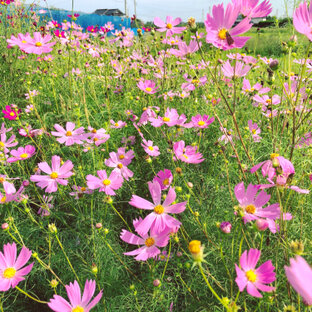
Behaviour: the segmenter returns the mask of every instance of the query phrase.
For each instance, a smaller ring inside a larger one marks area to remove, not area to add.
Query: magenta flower
[[[31,270],[34,263],[32,263],[27,266],[23,268],[23,266],[27,263],[31,256],[32,252],[24,246],[22,248],[20,253],[17,258],[17,250],[16,245],[14,242],[11,244],[9,243],[3,246],[3,252],[4,253],[0,252],[0,291],[6,291],[17,286],[19,282],[23,281],[25,279],[24,276],[28,274]]]
[[[115,195],[117,194],[113,191],[118,189],[122,187],[123,180],[122,176],[118,173],[113,171],[108,178],[107,174],[105,170],[98,170],[97,173],[98,177],[91,175],[87,175],[86,178],[88,187],[92,190],[99,189],[99,192],[105,192],[105,194],[110,195]]]
[[[240,8],[228,3],[225,12],[224,9],[223,4],[218,5],[214,5],[212,11],[212,16],[209,14],[207,14],[207,20],[205,20],[206,31],[207,33],[206,38],[206,42],[212,44],[216,47],[221,49],[226,50],[234,48],[242,48],[245,44],[249,37],[238,37],[238,35],[242,34],[250,29],[252,25],[249,18],[246,18],[243,20],[233,28],[231,28],[236,20],[239,14]]]
[[[111,128],[119,129],[124,127],[126,124],[127,123],[120,120],[117,122],[113,121],[115,120],[110,120],[111,126]]]
[[[143,80],[145,81],[140,80],[137,85],[139,89],[145,92],[145,93],[152,94],[156,93],[159,88],[160,87],[156,87],[156,83],[154,81],[150,80]]]
[[[91,194],[94,192],[88,188],[74,185],[72,187],[74,191],[75,192],[70,192],[69,194],[70,196],[74,196],[74,198],[78,200],[79,199],[84,195],[82,194]]]
[[[224,76],[232,78],[237,77],[242,77],[246,75],[249,71],[252,68],[248,65],[245,65],[244,67],[244,63],[239,61],[236,61],[234,67],[232,67],[230,62],[228,59],[227,62],[222,65],[222,68],[221,68],[224,75]]]
[[[189,128],[198,128],[203,129],[208,128],[208,126],[216,119],[213,117],[210,118],[208,115],[203,115],[198,114],[198,115],[192,117],[190,123],[184,125],[184,127]]]
[[[186,43],[187,42],[181,41],[178,43],[178,49],[170,49],[170,53],[178,57],[183,58],[199,50],[199,49],[202,44],[200,41],[199,45],[196,40],[191,40],[188,46]]]
[[[149,258],[156,258],[160,253],[159,247],[164,247],[168,244],[169,236],[169,230],[165,229],[163,232],[159,233],[157,231],[151,230],[149,235],[146,233],[140,237],[126,230],[122,230],[120,237],[123,241],[133,245],[140,245],[141,247],[130,252],[123,253],[124,255],[135,256],[136,261],[145,261]],[[137,232],[137,227],[143,222],[142,218],[137,219],[133,220],[133,224]]]
[[[254,297],[262,298],[262,296],[258,289],[265,292],[270,292],[276,289],[272,286],[264,285],[274,282],[276,278],[274,270],[275,268],[272,264],[271,260],[269,260],[264,263],[256,269],[256,266],[259,260],[262,251],[255,249],[250,249],[249,251],[245,250],[240,258],[240,268],[236,263],[235,266],[237,277],[235,280],[241,292],[247,287],[247,293]]]
[[[224,223],[223,221],[220,225],[220,230],[225,233],[228,234],[230,233],[232,228],[232,224],[229,222],[224,221]]]
[[[129,169],[127,167],[131,162],[131,160],[134,156],[133,150],[126,153],[127,157],[125,155],[125,149],[121,147],[121,153],[117,153],[113,152],[109,153],[110,158],[105,160],[105,165],[116,169],[112,170],[119,174],[128,181],[133,175],[133,172]]]
[[[173,20],[174,19],[170,16],[167,16],[166,18],[166,22],[162,21],[159,17],[155,17],[154,20],[154,24],[158,27],[157,31],[162,32],[166,32],[166,36],[171,36],[175,34],[179,34],[183,32],[186,28],[187,27],[175,27],[178,25],[182,22],[181,18],[177,18]]]
[[[19,142],[15,141],[16,136],[14,135],[12,135],[7,141],[7,137],[5,132],[1,134],[0,139],[0,151],[3,151],[5,154],[9,152],[9,150],[8,148],[16,146],[18,143]]]
[[[258,127],[257,123],[253,123],[252,120],[249,120],[248,122],[248,126],[253,138],[254,142],[260,142],[261,138],[262,139],[259,135],[261,133],[261,129]]]
[[[25,37],[26,41],[26,43],[20,48],[27,53],[31,53],[35,54],[40,55],[44,53],[48,53],[52,51],[54,49],[50,48],[56,44],[56,42],[49,42],[52,38],[52,36],[48,34],[47,35],[43,35],[42,36],[40,32],[33,32],[34,38],[29,37]]]
[[[185,143],[182,139],[181,141],[177,142],[174,143],[173,148],[176,158],[184,162],[189,163],[197,164],[200,163],[206,159],[202,158],[203,154],[197,152],[197,147],[195,146],[186,146],[185,148]]]
[[[312,304],[312,286],[311,282],[312,278],[312,270],[308,263],[307,263],[305,259],[300,256],[296,256],[296,258],[290,258],[290,267],[284,266],[285,271],[288,281],[298,294],[302,296],[303,300],[306,305],[311,306]]]
[[[168,214],[171,213],[181,213],[185,210],[186,206],[186,202],[179,203],[171,205],[176,199],[176,194],[173,188],[171,186],[165,200],[161,205],[161,185],[156,181],[154,182],[148,182],[149,190],[153,199],[153,203],[146,200],[136,195],[132,195],[132,197],[129,204],[135,207],[140,209],[153,210],[136,228],[136,230],[139,234],[144,235],[151,229],[154,232],[159,233],[163,232],[167,228],[172,229],[180,226],[182,224],[177,220]]]
[[[159,127],[165,124],[170,127],[173,126],[177,125],[181,125],[186,121],[186,117],[183,113],[180,117],[176,109],[172,109],[168,108],[167,109],[165,113],[163,118],[159,116],[156,118],[153,116],[149,118],[149,122],[150,121],[152,126],[155,127]]]
[[[87,140],[88,143],[93,143],[97,146],[98,146],[106,142],[110,137],[110,135],[106,133],[106,130],[102,128],[97,130],[89,126],[88,129],[90,131],[89,136],[90,134],[90,139]]]
[[[49,166],[47,162],[42,162],[38,164],[40,170],[48,175],[32,175],[30,178],[31,181],[37,183],[37,187],[38,186],[43,189],[46,188],[45,192],[49,193],[56,192],[58,183],[65,186],[69,183],[66,179],[73,175],[72,169],[74,167],[72,162],[68,159],[61,167],[61,158],[55,154],[52,158],[52,167]]]
[[[160,155],[159,148],[158,146],[152,144],[154,143],[150,140],[146,141],[144,138],[141,144],[145,151],[148,155],[156,157]]]
[[[70,146],[76,143],[77,144],[83,144],[83,141],[80,140],[84,140],[90,135],[85,133],[84,132],[84,127],[77,128],[75,131],[75,123],[69,122],[67,122],[66,125],[66,129],[65,129],[58,124],[55,124],[54,127],[57,131],[57,132],[53,131],[50,133],[54,136],[60,137],[56,140],[61,144],[65,143],[66,146]]]
[[[7,161],[8,162],[10,163],[19,161],[20,160],[24,160],[29,158],[33,156],[36,152],[36,150],[34,146],[30,145],[26,145],[25,147],[20,147],[16,150],[11,150],[10,152],[13,157],[8,158]]]
[[[261,218],[268,218],[274,220],[280,218],[280,208],[278,203],[273,204],[266,207],[267,208],[261,208],[271,199],[271,195],[267,194],[266,192],[262,191],[257,195],[260,187],[255,185],[249,184],[245,193],[244,181],[235,186],[234,191],[236,197],[239,202],[239,206],[243,215],[244,224],[245,223]]]
[[[153,182],[157,181],[160,185],[162,191],[163,190],[168,189],[173,180],[173,176],[170,170],[166,169],[162,170],[164,171],[159,171],[155,177],[154,176]]]
[[[4,113],[4,118],[11,120],[15,120],[19,117],[17,116],[21,113],[21,109],[17,110],[13,108],[10,107],[12,106],[7,105],[4,110],[2,110],[3,115]]]
[[[312,41],[312,35],[311,31],[312,23],[312,7],[310,3],[309,7],[309,9],[306,1],[300,3],[298,9],[297,7],[293,15],[293,23],[296,30],[300,33],[304,35],[311,41]]]
[[[240,7],[240,13],[245,17],[254,18],[261,17],[265,17],[271,13],[272,11],[272,7],[268,0],[266,0],[262,2],[258,5],[259,0],[232,0],[234,6],[236,7]]]
[[[70,302],[69,302],[62,297],[58,295],[54,295],[48,304],[51,309],[56,312],[88,312],[99,302],[102,297],[102,289],[99,293],[93,300],[91,300],[95,292],[96,286],[96,282],[92,280],[86,280],[82,297],[81,296],[81,290],[77,281],[65,286],[68,298],[69,298]]]

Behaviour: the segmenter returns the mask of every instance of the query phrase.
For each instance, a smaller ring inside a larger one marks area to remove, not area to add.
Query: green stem
[[[27,293],[23,290],[21,289],[17,286],[15,286],[15,288],[28,297],[33,300],[39,303],[46,304],[49,302],[39,300],[33,297]]]

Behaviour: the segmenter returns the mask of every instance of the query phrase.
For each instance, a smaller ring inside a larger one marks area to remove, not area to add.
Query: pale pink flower
[[[160,87],[156,87],[156,83],[154,81],[150,80],[143,80],[145,81],[140,80],[137,85],[139,89],[145,92],[145,93],[152,94],[156,93],[159,88]]]
[[[13,157],[8,158],[7,161],[8,162],[10,163],[19,161],[20,160],[24,160],[29,158],[33,156],[36,152],[36,150],[34,146],[30,145],[26,145],[25,147],[20,147],[16,150],[11,150],[10,153]]]
[[[162,32],[166,32],[166,37],[171,36],[175,34],[179,34],[183,32],[186,28],[187,27],[175,27],[178,25],[182,22],[181,18],[177,18],[173,20],[174,19],[170,16],[167,16],[166,18],[166,22],[162,21],[159,17],[155,17],[154,20],[154,24],[158,27],[157,31]]]
[[[197,147],[195,146],[185,146],[185,142],[182,140],[178,142],[175,142],[173,146],[173,150],[177,159],[181,160],[183,162],[189,163],[196,164],[200,163],[204,161],[203,155],[201,153],[197,152]]]
[[[144,138],[141,144],[141,145],[144,149],[147,154],[151,156],[155,156],[156,157],[160,155],[159,148],[158,146],[152,144],[154,143],[150,140],[146,141]]]
[[[126,126],[126,122],[124,122],[120,120],[116,122],[115,121],[111,119],[110,121],[111,125],[111,128],[118,129],[122,128]]]
[[[57,132],[53,131],[50,133],[54,136],[60,137],[56,140],[61,144],[65,143],[66,146],[70,146],[76,143],[77,144],[83,144],[83,140],[88,139],[86,138],[90,135],[85,133],[84,132],[84,127],[82,127],[75,129],[75,123],[71,122],[67,122],[66,125],[66,129],[65,129],[58,124],[55,124],[54,127],[57,131]]]
[[[261,138],[262,139],[259,135],[261,133],[261,129],[258,127],[257,123],[253,123],[252,120],[249,120],[248,122],[248,126],[253,138],[254,142],[260,142]]]
[[[170,170],[166,169],[162,170],[164,171],[159,171],[155,177],[154,176],[153,182],[156,181],[160,184],[162,190],[168,189],[173,180],[173,176]]]
[[[227,62],[223,64],[221,68],[224,75],[224,76],[232,78],[237,77],[242,77],[246,75],[249,71],[252,68],[248,65],[244,65],[244,63],[237,61],[235,62],[235,66],[231,66],[231,64],[229,60],[227,60]]]

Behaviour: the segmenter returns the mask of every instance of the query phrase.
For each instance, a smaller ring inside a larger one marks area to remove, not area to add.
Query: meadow
[[[155,16],[154,29],[140,28],[136,37],[130,29],[115,30],[113,24],[93,25],[84,30],[79,27],[79,16],[70,15],[63,23],[43,19],[34,7],[26,8],[17,0],[1,0],[0,46],[1,52],[0,77],[1,124],[0,133],[0,312],[43,312],[162,311],[202,312],[207,311],[311,311],[312,299],[312,240],[311,221],[312,155],[311,82],[312,62],[310,58],[312,37],[307,3],[300,3],[294,14],[293,24],[260,29],[251,28],[251,17],[272,12],[270,2],[238,1],[225,5],[215,5],[211,15],[207,15],[204,29],[198,28],[195,20],[190,18],[186,27],[179,26],[181,18],[168,16],[165,21]],[[247,17],[234,28],[233,24],[240,13]]]

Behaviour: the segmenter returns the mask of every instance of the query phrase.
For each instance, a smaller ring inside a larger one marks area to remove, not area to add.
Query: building
[[[257,18],[252,18],[251,20],[251,24],[257,24],[262,21],[266,21],[266,17],[255,17]],[[240,14],[234,24],[234,26],[235,26],[242,21],[245,17]]]
[[[126,15],[123,12],[118,9],[98,9],[92,14],[96,14],[102,16],[119,16],[123,17]]]

